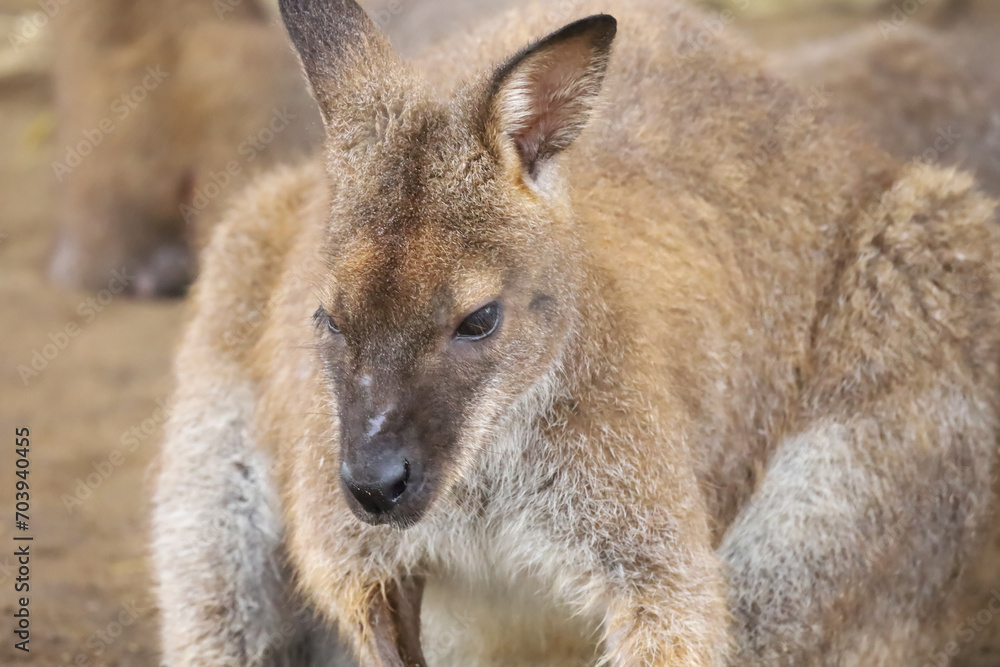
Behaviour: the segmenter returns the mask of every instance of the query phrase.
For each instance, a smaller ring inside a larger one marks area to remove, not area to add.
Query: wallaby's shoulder
[[[996,202],[981,193],[971,173],[914,162],[904,166],[894,184],[860,212],[853,230],[854,241],[848,249],[850,261],[838,278],[838,289],[847,296],[837,308],[854,314],[829,327],[829,332],[860,353],[848,363],[869,359],[872,373],[878,365],[889,375],[909,366],[915,357],[938,359],[937,369],[960,370],[987,377],[996,375],[995,353],[1000,327],[1000,273],[996,270],[1000,241],[1000,228],[996,223]],[[962,355],[950,358],[948,350]]]
[[[202,257],[204,269],[194,287],[191,307],[197,320],[196,328],[209,327],[198,334],[198,338],[220,348],[212,351],[245,360],[270,325],[286,273],[302,269],[302,257],[310,254],[308,248],[322,232],[322,223],[329,190],[322,167],[314,161],[295,167],[280,168],[259,178],[234,199],[223,218],[215,229]]]

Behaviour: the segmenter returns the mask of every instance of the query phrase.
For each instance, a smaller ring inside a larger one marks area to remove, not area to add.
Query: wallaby
[[[1000,48],[993,32],[980,32],[963,25],[945,31],[906,23],[900,27],[884,22],[842,36],[776,53],[772,62],[783,73],[807,87],[820,91],[830,108],[858,127],[870,139],[899,157],[973,169],[981,185],[994,196],[1000,196],[1000,71],[994,66],[1000,57]]]
[[[182,0],[166,3],[153,0],[78,0],[61,4],[55,16],[56,47],[54,77],[58,124],[52,167],[57,188],[57,212],[60,228],[49,270],[54,280],[68,286],[100,290],[117,271],[127,276],[129,291],[140,296],[178,295],[184,291],[196,268],[192,248],[198,247],[227,199],[266,167],[307,157],[322,138],[322,127],[316,106],[298,75],[296,59],[281,28],[270,19],[262,0]]]
[[[233,205],[213,234],[193,296],[154,502],[154,549],[165,665],[286,664],[286,628],[299,628],[300,644],[331,645],[333,627],[362,665],[899,666],[916,664],[949,641],[954,593],[990,514],[997,445],[1000,321],[995,207],[965,174],[924,164],[905,165],[836,126],[807,117],[805,96],[769,72],[762,56],[728,34],[703,42],[704,14],[672,0],[623,0],[613,4],[578,0],[566,15],[532,3],[441,45],[416,64],[403,63],[354,0],[282,0],[279,7],[323,116],[327,136],[322,161],[262,178]],[[296,625],[299,605],[328,625]]]

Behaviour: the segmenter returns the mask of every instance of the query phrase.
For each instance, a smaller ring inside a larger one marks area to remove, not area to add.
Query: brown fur
[[[925,165],[903,165],[834,126],[799,113],[807,99],[766,71],[758,55],[727,37],[704,49],[693,40],[704,17],[674,2],[621,2],[613,9],[620,25],[604,85],[601,21],[501,61],[569,20],[604,8],[588,0],[562,18],[535,4],[444,45],[412,69],[399,61],[349,0],[321,2],[285,2],[286,19],[324,114],[328,134],[324,162],[272,174],[233,205],[208,247],[177,369],[179,381],[156,498],[155,548],[167,664],[259,664],[280,623],[292,583],[341,633],[365,665],[441,664],[782,665],[912,666],[946,641],[953,592],[986,521],[997,436],[998,238],[993,204],[976,192],[970,176]],[[432,494],[413,510],[380,518],[365,514],[343,484],[342,461],[365,461],[388,427],[422,463]],[[505,313],[498,333],[471,348],[447,335],[472,309],[497,298]],[[423,595],[420,656],[411,615]],[[351,429],[360,409],[373,425],[366,437]],[[213,540],[192,539],[213,519],[221,526]]]
[[[130,277],[129,291],[146,296],[182,293],[196,268],[189,248],[201,246],[227,200],[254,175],[275,164],[302,158],[320,141],[321,128],[314,104],[297,76],[295,59],[285,38],[259,0],[214,3],[207,0],[183,0],[168,3],[130,0],[76,0],[62,5],[56,17],[57,48],[54,75],[59,124],[53,166],[58,186],[60,230],[50,268],[54,278],[63,284],[90,289],[103,288],[116,270]],[[67,152],[83,143],[94,147],[71,169]],[[246,141],[269,127],[275,117],[274,128],[281,128],[269,143]],[[149,84],[142,100],[125,102],[120,99],[145,81]],[[150,78],[147,67],[158,73]]]
[[[964,23],[949,30],[935,30],[908,23],[898,27],[884,21],[851,34],[775,54],[775,67],[804,85],[822,90],[832,108],[861,129],[865,136],[903,159],[920,158],[928,162],[959,166],[975,171],[980,183],[994,196],[1000,195],[1000,71],[994,66],[1000,57],[1000,47],[995,37],[995,27],[976,29]]]
[[[901,0],[704,0],[707,6],[723,10],[728,9],[753,17],[765,18],[786,15],[801,15],[818,12],[826,12],[830,15],[857,13],[877,18],[882,17],[889,20],[895,17],[897,21],[945,22],[962,13],[973,0],[916,0],[909,2]]]

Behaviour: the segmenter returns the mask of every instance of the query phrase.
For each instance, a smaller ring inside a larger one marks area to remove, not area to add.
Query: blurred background
[[[170,362],[184,319],[183,289],[197,270],[195,252],[228,197],[270,165],[304,158],[321,137],[316,113],[298,77],[273,5],[261,0],[0,0],[0,434],[0,515],[0,665],[156,665],[156,624],[146,557],[148,486],[171,387]],[[772,67],[805,89],[811,113],[836,115],[901,157],[957,164],[977,172],[985,189],[1000,196],[1000,3],[996,0],[704,0],[706,16],[698,48],[709,48],[721,32],[739,31],[768,54]],[[412,58],[443,37],[514,3],[510,0],[364,0],[363,4],[404,55]],[[13,649],[16,561],[13,554],[14,430],[25,426],[31,431],[31,654]],[[1000,665],[1000,617],[992,617],[961,647],[960,665]],[[972,614],[995,592],[987,582],[1000,566],[1000,559],[990,554],[970,582]],[[574,19],[573,0],[550,0],[553,10]]]

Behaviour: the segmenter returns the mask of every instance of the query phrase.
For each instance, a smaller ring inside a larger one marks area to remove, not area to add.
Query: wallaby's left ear
[[[579,135],[588,122],[605,76],[611,45],[616,33],[617,23],[613,17],[601,14],[582,19],[566,26],[521,51],[495,71],[493,76],[488,110],[489,130],[502,155],[509,154],[512,145],[526,178],[536,179],[543,164],[569,146]]]
[[[364,98],[356,93],[371,86],[372,82],[381,82],[388,78],[397,70],[399,62],[388,41],[355,0],[279,0],[279,9],[293,44],[298,52],[314,94],[326,119],[337,115],[338,106],[342,101],[349,106],[355,106]]]

